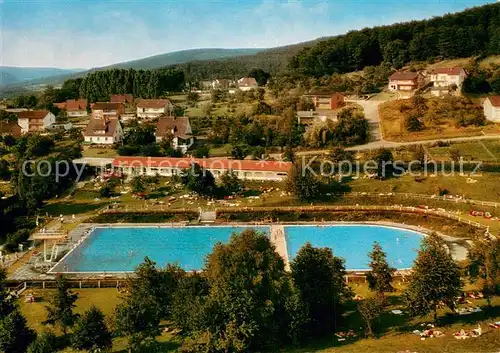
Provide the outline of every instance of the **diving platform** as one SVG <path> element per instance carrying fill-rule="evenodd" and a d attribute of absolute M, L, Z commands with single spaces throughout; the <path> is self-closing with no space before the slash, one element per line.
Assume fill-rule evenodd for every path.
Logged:
<path fill-rule="evenodd" d="M 44 254 L 43 258 L 45 262 L 53 262 L 57 257 L 59 253 L 59 244 L 63 242 L 69 241 L 68 232 L 60 232 L 54 231 L 50 232 L 44 231 L 46 232 L 39 232 L 32 235 L 31 238 L 33 240 L 43 240 L 43 254 Z"/>
<path fill-rule="evenodd" d="M 281 256 L 284 261 L 285 265 L 285 270 L 290 272 L 290 267 L 288 254 L 285 230 L 283 225 L 270 225 L 270 239 L 272 243 L 275 247 L 277 252 Z"/>

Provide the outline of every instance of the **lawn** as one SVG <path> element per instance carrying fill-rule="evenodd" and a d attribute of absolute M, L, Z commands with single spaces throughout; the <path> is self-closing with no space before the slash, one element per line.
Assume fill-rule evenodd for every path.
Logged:
<path fill-rule="evenodd" d="M 500 158 L 500 140 L 485 140 L 483 141 L 479 140 L 477 141 L 452 143 L 448 146 L 444 146 L 440 147 L 436 145 L 427 147 L 427 151 L 429 154 L 431 159 L 438 161 L 450 160 L 450 151 L 453 149 L 459 150 L 460 156 L 466 161 L 498 162 Z"/>
<path fill-rule="evenodd" d="M 113 158 L 117 156 L 119 156 L 118 155 L 115 149 L 111 148 L 100 148 L 89 146 L 84 146 L 83 151 L 82 153 L 83 157 L 90 157 L 109 158 Z"/>
<path fill-rule="evenodd" d="M 350 342 L 338 342 L 331 338 L 309 343 L 302 348 L 283 348 L 278 352 L 287 353 L 303 353 L 307 352 L 326 353 L 357 353 L 361 352 L 394 353 L 400 350 L 409 349 L 413 351 L 431 353 L 457 352 L 470 353 L 478 352 L 485 353 L 493 353 L 500 345 L 500 330 L 489 329 L 487 323 L 500 320 L 500 297 L 496 297 L 493 301 L 493 306 L 491 310 L 465 316 L 452 315 L 448 309 L 442 309 L 439 313 L 440 317 L 437 329 L 445 333 L 444 337 L 427 339 L 423 341 L 418 336 L 410 332 L 415 329 L 421 329 L 420 323 L 432 321 L 430 317 L 411 319 L 404 315 L 395 315 L 389 312 L 394 309 L 403 309 L 401 294 L 405 284 L 395 283 L 397 292 L 390 294 L 389 299 L 390 305 L 377 324 L 377 339 L 364 338 L 354 339 Z M 76 312 L 80 313 L 87 309 L 93 304 L 100 308 L 105 314 L 109 318 L 120 299 L 116 289 L 77 289 L 73 291 L 79 295 L 77 302 Z M 45 304 L 52 290 L 35 290 L 35 294 L 39 300 L 35 303 L 25 303 L 21 296 L 20 307 L 30 326 L 39 332 L 44 330 L 44 326 L 41 322 L 46 319 Z M 484 332 L 481 337 L 464 340 L 457 340 L 453 338 L 453 333 L 463 328 L 467 330 L 477 327 L 479 322 Z M 157 338 L 162 344 L 161 352 L 176 352 L 179 345 L 179 340 L 168 333 Z M 357 312 L 352 312 L 349 317 L 350 325 L 337 330 L 353 329 L 358 335 L 362 337 L 362 323 Z M 365 283 L 351 285 L 356 294 L 366 297 L 372 296 Z M 126 340 L 122 338 L 115 338 L 113 342 L 113 352 L 123 352 L 126 347 Z M 473 300 L 472 306 L 479 306 L 485 309 L 485 300 Z M 465 289 L 469 291 L 475 289 L 468 284 Z M 75 352 L 69 348 L 62 352 Z"/>
<path fill-rule="evenodd" d="M 446 111 L 446 114 L 441 116 L 433 115 L 435 121 L 432 123 L 424 120 L 424 127 L 419 131 L 408 131 L 405 125 L 405 115 L 404 111 L 405 107 L 409 105 L 409 100 L 399 100 L 386 102 L 380 105 L 379 110 L 382 132 L 385 140 L 399 142 L 412 141 L 453 138 L 457 137 L 478 136 L 486 134 L 496 134 L 500 133 L 500 124 L 488 122 L 485 126 L 479 126 L 471 125 L 467 127 L 461 127 L 457 125 L 456 119 L 449 117 L 450 112 Z M 436 98 L 432 98 L 428 101 L 439 102 Z"/>

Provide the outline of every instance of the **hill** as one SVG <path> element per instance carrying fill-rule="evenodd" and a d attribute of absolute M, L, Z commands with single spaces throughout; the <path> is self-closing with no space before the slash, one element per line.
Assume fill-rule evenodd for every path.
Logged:
<path fill-rule="evenodd" d="M 18 87 L 23 87 L 45 85 L 55 85 L 63 83 L 67 79 L 82 77 L 92 72 L 113 69 L 153 69 L 181 64 L 189 61 L 210 60 L 239 56 L 256 54 L 264 49 L 251 48 L 233 49 L 208 48 L 206 49 L 199 49 L 185 50 L 162 54 L 139 59 L 91 69 L 77 72 L 55 72 L 51 75 L 46 75 L 42 78 L 34 77 L 30 80 L 22 83 L 16 82 L 10 82 L 14 84 L 9 87 L 3 87 L 3 91 L 7 88 L 12 90 Z"/>
<path fill-rule="evenodd" d="M 32 80 L 58 75 L 66 75 L 82 71 L 82 69 L 65 69 L 46 67 L 20 67 L 4 66 L 0 66 L 0 71 L 5 79 L 0 82 L 0 84 L 8 84 L 12 83 Z"/>
<path fill-rule="evenodd" d="M 10 73 L 8 72 L 0 71 L 0 85 L 6 85 L 15 83 L 19 82 L 19 79 Z"/>

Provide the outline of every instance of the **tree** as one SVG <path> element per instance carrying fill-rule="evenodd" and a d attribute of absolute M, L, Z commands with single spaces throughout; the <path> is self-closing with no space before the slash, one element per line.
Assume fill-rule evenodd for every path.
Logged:
<path fill-rule="evenodd" d="M 70 284 L 63 275 L 58 275 L 56 278 L 56 289 L 49 300 L 49 306 L 46 307 L 47 313 L 47 319 L 44 324 L 59 325 L 66 336 L 67 329 L 72 327 L 79 316 L 72 311 L 76 307 L 75 303 L 78 298 L 78 295 L 70 291 Z"/>
<path fill-rule="evenodd" d="M 344 260 L 334 256 L 330 248 L 314 248 L 310 243 L 306 243 L 299 251 L 294 260 L 290 263 L 293 281 L 299 292 L 301 299 L 305 305 L 309 314 L 310 321 L 308 325 L 308 334 L 319 336 L 332 333 L 345 308 L 344 306 L 347 301 L 351 299 L 352 293 L 345 281 L 346 272 L 344 265 Z"/>
<path fill-rule="evenodd" d="M 262 86 L 266 85 L 271 76 L 269 73 L 259 68 L 257 69 L 252 69 L 248 75 L 248 77 L 254 77 L 257 82 L 258 86 Z"/>
<path fill-rule="evenodd" d="M 353 153 L 349 151 L 346 151 L 343 147 L 339 146 L 335 146 L 329 151 L 330 160 L 335 163 L 347 162 L 351 163 L 354 159 Z"/>
<path fill-rule="evenodd" d="M 101 310 L 94 306 L 91 306 L 88 310 L 83 313 L 78 320 L 73 331 L 72 339 L 73 347 L 80 350 L 98 351 L 98 350 L 111 348 L 112 344 L 112 337 L 105 323 L 105 317 Z"/>
<path fill-rule="evenodd" d="M 189 352 L 254 352 L 275 347 L 280 347 L 291 341 L 301 326 L 295 319 L 300 317 L 295 311 L 297 307 L 292 304 L 293 292 L 290 279 L 286 272 L 283 260 L 276 252 L 267 235 L 250 229 L 237 234 L 233 234 L 227 244 L 218 243 L 207 257 L 206 264 L 203 274 L 209 287 L 208 295 L 203 299 L 195 317 L 197 330 L 189 332 L 189 336 L 182 348 Z"/>
<path fill-rule="evenodd" d="M 460 276 L 460 269 L 449 253 L 443 240 L 437 234 L 434 233 L 424 238 L 413 267 L 413 272 L 410 278 L 409 285 L 404 293 L 407 309 L 411 315 L 416 315 L 423 316 L 433 311 L 434 313 L 434 320 L 437 321 L 437 309 L 441 302 L 453 310 L 455 309 L 455 299 L 462 293 L 462 282 Z"/>
<path fill-rule="evenodd" d="M 245 146 L 238 145 L 234 145 L 232 149 L 231 154 L 233 158 L 238 160 L 242 160 L 245 158 L 246 152 L 246 148 L 243 147 Z"/>
<path fill-rule="evenodd" d="M 237 193 L 241 191 L 243 187 L 243 184 L 236 174 L 233 171 L 229 170 L 220 176 L 220 181 L 221 185 L 228 194 Z"/>
<path fill-rule="evenodd" d="M 468 253 L 468 264 L 467 268 L 472 281 L 478 282 L 482 286 L 482 290 L 487 300 L 488 304 L 491 308 L 491 297 L 496 294 L 500 293 L 500 241 L 495 238 L 490 240 L 480 239 L 476 239 L 473 244 Z"/>
<path fill-rule="evenodd" d="M 378 295 L 383 296 L 385 292 L 392 292 L 395 290 L 392 285 L 393 274 L 397 270 L 389 266 L 386 258 L 386 254 L 378 243 L 374 241 L 373 247 L 373 251 L 368 254 L 371 260 L 370 264 L 369 264 L 371 271 L 367 272 L 366 276 L 369 286 L 370 290 L 375 291 Z"/>
<path fill-rule="evenodd" d="M 146 186 L 144 181 L 144 177 L 140 175 L 136 176 L 134 176 L 131 181 L 131 186 L 133 194 L 134 193 L 141 193 L 145 191 L 146 190 Z"/>
<path fill-rule="evenodd" d="M 0 351 L 6 353 L 16 353 L 25 352 L 27 348 L 36 336 L 35 332 L 27 326 L 26 320 L 22 315 L 17 307 L 7 315 L 3 317 L 0 317 Z"/>
<path fill-rule="evenodd" d="M 215 179 L 210 171 L 204 168 L 200 167 L 197 163 L 193 163 L 190 168 L 184 171 L 181 178 L 183 183 L 189 190 L 198 194 L 208 196 L 213 195 L 216 189 Z"/>
<path fill-rule="evenodd" d="M 383 310 L 384 305 L 384 301 L 379 297 L 375 297 L 373 298 L 368 298 L 358 303 L 357 308 L 366 325 L 366 329 L 368 336 L 374 336 L 374 324 L 381 314 Z"/>
<path fill-rule="evenodd" d="M 382 179 L 384 179 L 392 176 L 394 171 L 394 165 L 393 167 L 394 159 L 391 150 L 384 148 L 380 148 L 375 154 L 374 159 L 377 165 L 377 176 Z"/>
<path fill-rule="evenodd" d="M 192 153 L 193 157 L 198 158 L 209 157 L 210 148 L 208 145 L 204 145 L 194 149 Z"/>
<path fill-rule="evenodd" d="M 48 331 L 42 333 L 37 336 L 36 340 L 32 342 L 28 348 L 27 353 L 52 353 L 57 351 L 57 337 L 52 331 Z"/>
<path fill-rule="evenodd" d="M 199 101 L 200 97 L 199 93 L 195 92 L 189 92 L 187 96 L 187 100 L 190 104 L 194 105 Z"/>
<path fill-rule="evenodd" d="M 287 177 L 286 182 L 286 189 L 290 192 L 297 198 L 302 201 L 311 201 L 317 199 L 320 193 L 320 183 L 317 178 L 313 175 L 311 171 L 303 168 L 300 164 L 296 162 L 293 166 Z"/>

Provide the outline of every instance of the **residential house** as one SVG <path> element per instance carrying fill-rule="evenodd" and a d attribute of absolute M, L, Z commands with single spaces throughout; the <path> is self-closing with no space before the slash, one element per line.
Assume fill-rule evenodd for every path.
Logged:
<path fill-rule="evenodd" d="M 256 89 L 258 87 L 257 80 L 256 82 L 255 78 L 249 77 L 243 77 L 245 78 L 240 78 L 237 83 L 238 88 L 243 91 L 248 91 L 252 89 Z"/>
<path fill-rule="evenodd" d="M 216 79 L 212 81 L 212 89 L 221 89 L 226 90 L 233 85 L 233 81 L 232 81 L 228 79 Z"/>
<path fill-rule="evenodd" d="M 444 93 L 454 93 L 452 94 L 460 93 L 462 88 L 463 83 L 467 77 L 467 72 L 463 68 L 459 67 L 455 67 L 451 68 L 438 68 L 434 69 L 429 72 L 430 77 L 430 81 L 433 85 L 430 92 L 438 97 Z"/>
<path fill-rule="evenodd" d="M 328 120 L 337 121 L 337 112 L 332 110 L 310 110 L 308 111 L 297 111 L 298 124 L 305 125 L 312 125 L 317 122 L 324 122 Z"/>
<path fill-rule="evenodd" d="M 292 162 L 257 160 L 237 160 L 222 158 L 184 158 L 162 157 L 144 157 L 135 156 L 131 157 L 118 157 L 113 160 L 113 166 L 115 170 L 126 175 L 150 175 L 171 176 L 180 174 L 194 163 L 199 165 L 213 174 L 215 178 L 219 178 L 223 174 L 228 171 L 233 171 L 237 177 L 243 180 L 276 181 L 280 181 L 285 180 L 292 166 Z"/>
<path fill-rule="evenodd" d="M 342 93 L 336 92 L 332 93 L 308 94 L 303 96 L 312 99 L 314 106 L 316 110 L 321 109 L 326 110 L 324 109 L 329 109 L 334 110 L 346 106 L 345 97 Z"/>
<path fill-rule="evenodd" d="M 415 90 L 421 87 L 424 83 L 424 77 L 421 73 L 417 72 L 394 72 L 389 78 L 389 83 L 388 87 L 390 91 L 401 91 L 410 92 Z"/>
<path fill-rule="evenodd" d="M 170 111 L 173 106 L 171 102 L 167 99 L 141 99 L 136 103 L 137 111 L 137 117 L 142 118 L 155 118 L 159 117 L 163 115 L 169 115 Z"/>
<path fill-rule="evenodd" d="M 171 140 L 171 146 L 175 149 L 180 149 L 184 153 L 193 145 L 194 141 L 190 124 L 188 117 L 165 117 L 158 120 L 155 134 L 157 143 L 161 141 L 166 138 Z"/>
<path fill-rule="evenodd" d="M 84 132 L 84 141 L 87 143 L 103 145 L 111 145 L 122 141 L 123 137 L 123 130 L 120 121 L 117 119 L 111 119 L 107 117 L 100 118 L 91 118 Z"/>
<path fill-rule="evenodd" d="M 0 136 L 4 137 L 5 136 L 10 135 L 14 137 L 20 137 L 22 133 L 22 129 L 16 121 L 12 121 L 0 120 Z"/>
<path fill-rule="evenodd" d="M 70 117 L 78 117 L 87 116 L 87 109 L 88 101 L 85 99 L 79 99 L 77 100 L 71 99 L 66 101 L 66 106 L 67 116 Z"/>
<path fill-rule="evenodd" d="M 47 110 L 31 110 L 18 112 L 16 114 L 18 117 L 18 124 L 21 128 L 21 133 L 36 132 L 41 132 L 52 127 L 56 120 L 54 114 Z"/>
<path fill-rule="evenodd" d="M 500 95 L 496 95 L 498 96 L 490 96 L 485 98 L 483 102 L 484 114 L 487 119 L 494 122 L 500 122 Z"/>
<path fill-rule="evenodd" d="M 92 118 L 107 118 L 116 119 L 120 117 L 124 112 L 125 108 L 123 103 L 115 102 L 95 102 L 92 107 Z"/>
<path fill-rule="evenodd" d="M 111 95 L 110 100 L 110 102 L 115 103 L 129 104 L 133 104 L 134 103 L 134 99 L 132 94 L 118 94 L 114 95 Z"/>

